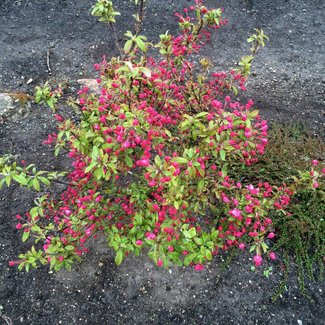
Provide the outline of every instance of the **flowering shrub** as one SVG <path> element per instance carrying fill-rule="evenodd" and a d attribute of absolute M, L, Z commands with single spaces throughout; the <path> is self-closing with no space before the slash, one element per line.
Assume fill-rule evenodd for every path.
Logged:
<path fill-rule="evenodd" d="M 96 64 L 99 75 L 100 94 L 92 93 L 86 86 L 78 92 L 79 120 L 65 116 L 56 106 L 61 90 L 51 91 L 48 85 L 37 89 L 36 102 L 45 101 L 53 110 L 58 123 L 58 132 L 50 135 L 45 143 L 54 145 L 56 155 L 64 148 L 72 161 L 73 170 L 67 174 L 68 186 L 60 198 L 53 198 L 46 194 L 35 200 L 36 205 L 24 216 L 16 216 L 19 221 L 16 227 L 23 231 L 23 242 L 32 236 L 38 248 L 34 247 L 11 264 L 18 264 L 19 269 L 36 267 L 40 264 L 48 264 L 56 270 L 64 267 L 68 268 L 86 252 L 88 239 L 101 233 L 106 236 L 108 243 L 116 252 L 115 262 L 119 265 L 129 253 L 139 254 L 144 249 L 157 265 L 167 267 L 170 263 L 194 266 L 198 271 L 219 252 L 234 246 L 240 249 L 249 248 L 255 255 L 253 259 L 256 266 L 261 264 L 264 256 L 275 259 L 275 253 L 270 251 L 265 239 L 272 239 L 276 236 L 272 223 L 272 216 L 284 213 L 297 186 L 310 186 L 316 190 L 323 183 L 320 163 L 314 161 L 311 173 L 304 173 L 289 187 L 278 187 L 262 181 L 252 185 L 229 176 L 233 164 L 247 166 L 255 163 L 264 152 L 267 144 L 267 122 L 261 118 L 252 100 L 241 104 L 235 98 L 239 92 L 245 90 L 245 83 L 254 56 L 266 37 L 260 29 L 249 40 L 252 44 L 252 55 L 243 58 L 238 69 L 227 72 L 211 72 L 210 62 L 204 58 L 197 63 L 195 58 L 211 35 L 211 30 L 220 28 L 226 24 L 221 9 L 208 9 L 198 0 L 194 6 L 177 15 L 181 32 L 178 36 L 162 34 L 157 45 L 150 44 L 145 37 L 127 32 L 123 56 Z M 0 163 L 2 179 L 0 185 L 14 181 L 40 191 L 41 183 L 45 186 L 65 175 L 38 171 L 33 167 L 11 165 L 3 159 Z M 159 49 L 161 59 L 156 59 L 147 53 Z M 117 14 L 109 0 L 110 10 L 103 10 L 110 20 L 109 13 Z"/>

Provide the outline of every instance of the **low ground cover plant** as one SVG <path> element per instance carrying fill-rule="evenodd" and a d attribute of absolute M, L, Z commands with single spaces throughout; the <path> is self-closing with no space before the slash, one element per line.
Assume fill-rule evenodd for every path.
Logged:
<path fill-rule="evenodd" d="M 261 164 L 268 145 L 268 123 L 261 118 L 252 100 L 241 103 L 237 99 L 246 88 L 245 84 L 255 55 L 267 38 L 259 28 L 248 40 L 252 45 L 250 55 L 242 57 L 238 67 L 228 72 L 214 70 L 207 58 L 199 58 L 200 50 L 226 22 L 222 17 L 223 9 L 209 9 L 200 1 L 178 14 L 180 35 L 161 34 L 158 44 L 149 43 L 145 37 L 139 34 L 144 14 L 144 1 L 138 1 L 135 32 L 126 32 L 125 46 L 118 46 L 121 55 L 94 65 L 98 73 L 99 94 L 84 86 L 78 93 L 77 115 L 71 116 L 57 104 L 62 94 L 61 88 L 53 89 L 47 84 L 36 89 L 36 102 L 47 103 L 53 111 L 58 125 L 58 131 L 48 136 L 44 143 L 54 146 L 55 155 L 65 150 L 72 163 L 72 170 L 64 172 L 39 171 L 32 165 L 12 163 L 8 157 L 2 157 L 0 161 L 0 186 L 14 182 L 44 193 L 56 181 L 67 182 L 67 188 L 59 197 L 43 194 L 35 199 L 35 206 L 23 216 L 17 215 L 18 223 L 16 228 L 22 231 L 22 240 L 36 242 L 29 251 L 20 255 L 18 260 L 9 263 L 27 271 L 32 267 L 49 264 L 54 270 L 69 268 L 88 251 L 87 240 L 103 233 L 116 253 L 115 262 L 119 265 L 128 254 L 139 255 L 144 249 L 159 268 L 171 264 L 191 266 L 200 271 L 218 253 L 232 248 L 247 249 L 252 253 L 255 266 L 260 266 L 264 258 L 275 259 L 277 255 L 269 246 L 282 231 L 287 231 L 294 223 L 300 212 L 292 209 L 292 199 L 304 193 L 319 198 L 318 202 L 324 202 L 324 165 L 320 159 L 307 159 L 306 171 L 293 170 L 292 174 L 276 178 L 274 184 Z M 110 0 L 98 0 L 92 12 L 114 29 L 113 24 L 118 13 Z M 322 259 L 324 254 L 318 251 L 317 260 Z M 259 166 L 258 172 L 251 173 L 255 166 Z M 323 247 L 322 238 L 318 238 L 319 246 Z"/>

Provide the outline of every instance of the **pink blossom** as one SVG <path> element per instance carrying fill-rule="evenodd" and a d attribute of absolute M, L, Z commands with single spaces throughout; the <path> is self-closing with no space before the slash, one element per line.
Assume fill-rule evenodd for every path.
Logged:
<path fill-rule="evenodd" d="M 317 166 L 318 164 L 318 160 L 312 160 L 312 165 Z"/>
<path fill-rule="evenodd" d="M 269 255 L 269 256 L 271 260 L 275 260 L 276 258 L 276 254 L 274 252 L 270 252 Z"/>
<path fill-rule="evenodd" d="M 124 141 L 122 145 L 123 147 L 124 148 L 129 148 L 131 144 L 130 143 L 129 141 L 125 141 L 125 143 Z"/>
<path fill-rule="evenodd" d="M 235 218 L 239 220 L 243 219 L 242 218 L 241 214 L 241 210 L 240 210 L 236 208 L 234 209 L 229 211 L 229 214 L 233 216 Z"/>
<path fill-rule="evenodd" d="M 254 261 L 255 266 L 258 267 L 262 264 L 263 258 L 259 255 L 255 255 L 253 259 Z"/>
<path fill-rule="evenodd" d="M 21 227 L 23 227 L 21 223 L 18 223 L 16 226 L 17 231 L 18 230 L 23 228 Z"/>
<path fill-rule="evenodd" d="M 148 184 L 151 188 L 152 187 L 156 186 L 156 181 L 154 180 L 152 180 L 148 182 Z"/>
<path fill-rule="evenodd" d="M 160 267 L 164 266 L 163 265 L 163 262 L 160 258 L 157 262 L 157 266 Z"/>
<path fill-rule="evenodd" d="M 275 235 L 272 231 L 271 233 L 269 233 L 267 237 L 270 239 L 272 239 L 276 236 Z"/>
<path fill-rule="evenodd" d="M 245 248 L 245 244 L 243 243 L 241 243 L 238 245 L 239 249 L 243 250 Z"/>
<path fill-rule="evenodd" d="M 149 160 L 147 159 L 140 159 L 142 160 L 138 160 L 136 163 L 137 166 L 145 167 L 149 166 Z"/>
<path fill-rule="evenodd" d="M 154 240 L 156 237 L 157 236 L 153 233 L 147 232 L 146 234 L 146 238 L 150 240 Z"/>
<path fill-rule="evenodd" d="M 194 268 L 196 271 L 200 271 L 204 270 L 204 265 L 202 264 L 196 264 Z"/>
<path fill-rule="evenodd" d="M 138 239 L 138 241 L 137 239 L 135 243 L 137 244 L 135 245 L 141 246 L 143 244 L 142 240 Z"/>

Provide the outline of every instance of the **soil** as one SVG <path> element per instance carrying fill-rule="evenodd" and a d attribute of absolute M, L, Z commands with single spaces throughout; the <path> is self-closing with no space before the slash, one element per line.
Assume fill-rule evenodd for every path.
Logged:
<path fill-rule="evenodd" d="M 0 194 L 0 324 L 77 324 L 310 324 L 325 324 L 325 283 L 306 282 L 311 300 L 300 294 L 294 271 L 290 276 L 286 292 L 275 303 L 270 299 L 283 274 L 280 261 L 265 266 L 264 270 L 272 266 L 271 274 L 267 278 L 261 270 L 251 272 L 252 262 L 248 254 L 237 256 L 229 266 L 223 267 L 222 257 L 217 258 L 201 272 L 186 268 L 157 269 L 146 256 L 130 257 L 119 267 L 115 266 L 113 255 L 103 240 L 93 243 L 91 253 L 70 272 L 62 271 L 55 274 L 45 268 L 25 273 L 9 267 L 7 263 L 28 247 L 21 243 L 15 227 L 15 214 L 26 212 L 33 202 L 34 194 L 14 186 L 9 189 L 2 189 Z M 230 24 L 214 37 L 215 42 L 207 45 L 206 54 L 221 70 L 231 67 L 250 49 L 245 40 L 255 27 L 262 28 L 271 40 L 256 58 L 246 97 L 252 97 L 264 117 L 281 122 L 300 121 L 320 135 L 324 130 L 324 97 L 325 27 L 325 6 L 322 0 L 273 0 L 230 0 L 218 1 L 208 0 L 206 5 L 223 7 Z M 109 57 L 116 54 L 110 30 L 89 14 L 94 0 L 0 0 L 0 92 L 26 92 L 32 94 L 35 86 L 47 80 L 58 81 L 94 78 L 93 63 L 100 61 L 103 54 Z M 53 158 L 50 149 L 41 143 L 53 129 L 53 118 L 47 109 L 34 106 L 29 115 L 14 121 L 7 120 L 0 124 L 0 155 L 10 153 L 46 169 L 59 169 L 68 166 L 65 157 Z M 192 3 L 186 0 L 170 1 L 149 0 L 144 32 L 151 41 L 165 31 L 175 32 L 177 25 L 173 14 Z M 122 13 L 117 25 L 120 31 L 132 28 L 130 16 L 132 5 L 128 0 L 114 1 Z M 47 53 L 51 71 L 48 70 Z"/>

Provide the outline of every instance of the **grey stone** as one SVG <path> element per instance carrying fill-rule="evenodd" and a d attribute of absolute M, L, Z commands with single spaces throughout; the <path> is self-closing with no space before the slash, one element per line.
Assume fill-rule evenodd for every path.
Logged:
<path fill-rule="evenodd" d="M 31 106 L 29 101 L 23 101 L 19 100 L 19 97 L 14 94 L 4 93 L 0 93 L 0 122 L 3 122 L 5 120 L 17 121 L 18 120 L 25 117 L 29 114 Z"/>

